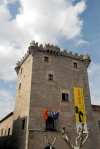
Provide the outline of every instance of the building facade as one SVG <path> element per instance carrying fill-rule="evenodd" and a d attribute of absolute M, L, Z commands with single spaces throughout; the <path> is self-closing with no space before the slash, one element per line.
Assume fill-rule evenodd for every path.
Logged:
<path fill-rule="evenodd" d="M 89 137 L 86 143 L 84 144 L 83 149 L 99 149 L 100 147 L 98 142 L 99 136 L 99 129 L 98 125 L 99 121 L 98 116 L 94 119 L 95 115 L 98 115 L 99 112 L 95 112 L 96 110 L 91 105 L 90 93 L 89 88 L 87 69 L 91 61 L 88 54 L 78 56 L 78 53 L 73 54 L 71 52 L 67 53 L 66 49 L 62 52 L 59 47 L 48 44 L 43 47 L 42 45 L 38 46 L 38 43 L 35 43 L 35 41 L 32 41 L 28 49 L 27 53 L 16 65 L 15 70 L 18 76 L 15 104 L 12 123 L 13 125 L 11 139 L 9 144 L 9 148 L 14 149 L 49 149 L 48 144 L 46 143 L 44 135 L 47 134 L 47 137 L 52 136 L 51 141 L 52 143 L 56 135 L 57 139 L 53 148 L 58 149 L 69 149 L 70 147 L 64 141 L 61 136 L 61 131 L 64 126 L 69 138 L 72 144 L 75 144 L 75 138 L 79 135 L 76 131 L 75 107 L 74 98 L 74 93 L 73 88 L 75 87 L 84 89 L 83 90 L 85 106 L 87 127 L 90 127 Z M 54 120 L 50 112 L 48 112 L 48 117 L 46 121 L 44 118 L 46 108 L 53 111 L 61 109 L 60 110 L 59 116 L 57 120 Z M 0 125 L 1 131 L 3 128 L 3 124 L 1 121 Z M 8 122 L 6 118 L 5 123 Z M 2 135 L 0 138 L 4 137 Z M 3 144 L 1 148 L 3 149 Z"/>

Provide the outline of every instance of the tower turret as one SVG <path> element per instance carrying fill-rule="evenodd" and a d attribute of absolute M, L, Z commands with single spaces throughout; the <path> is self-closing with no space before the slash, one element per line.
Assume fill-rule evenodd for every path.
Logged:
<path fill-rule="evenodd" d="M 89 65 L 91 61 L 90 57 L 86 52 L 83 58 L 84 61 L 87 68 L 88 68 Z"/>

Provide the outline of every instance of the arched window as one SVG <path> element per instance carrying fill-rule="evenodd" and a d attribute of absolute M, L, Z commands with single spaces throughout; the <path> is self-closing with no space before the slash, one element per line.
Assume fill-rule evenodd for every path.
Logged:
<path fill-rule="evenodd" d="M 47 50 L 47 53 L 49 53 L 49 50 Z"/>
<path fill-rule="evenodd" d="M 50 149 L 50 146 L 47 147 L 43 149 Z M 52 149 L 56 149 L 54 148 L 52 147 Z"/>
<path fill-rule="evenodd" d="M 46 130 L 50 130 L 53 131 L 54 129 L 54 119 L 50 116 L 49 115 L 46 121 Z"/>

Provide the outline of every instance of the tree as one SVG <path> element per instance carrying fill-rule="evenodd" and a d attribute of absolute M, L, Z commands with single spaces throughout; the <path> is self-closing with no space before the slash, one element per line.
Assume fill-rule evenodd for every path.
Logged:
<path fill-rule="evenodd" d="M 47 144 L 48 143 L 50 147 L 50 149 L 52 149 L 53 144 L 54 145 L 57 138 L 56 136 L 52 144 L 49 140 L 52 136 L 50 136 L 47 140 L 47 134 L 43 135 L 45 136 L 45 140 Z"/>
<path fill-rule="evenodd" d="M 61 132 L 62 138 L 63 138 L 65 142 L 67 142 L 68 145 L 73 149 L 81 149 L 82 145 L 86 142 L 88 137 L 89 137 L 89 129 L 87 130 L 87 134 L 83 142 L 83 131 L 84 125 L 82 122 L 82 127 L 80 132 L 79 130 L 79 135 L 75 140 L 75 142 L 76 146 L 75 146 L 71 144 L 68 137 L 65 132 L 65 128 L 62 129 L 62 134 Z M 79 142 L 78 144 L 78 140 L 79 138 Z"/>

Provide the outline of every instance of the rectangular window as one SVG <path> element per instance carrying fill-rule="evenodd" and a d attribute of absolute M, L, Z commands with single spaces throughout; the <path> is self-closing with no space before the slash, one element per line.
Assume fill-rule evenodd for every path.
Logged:
<path fill-rule="evenodd" d="M 22 129 L 25 129 L 25 119 L 23 119 L 22 122 Z"/>
<path fill-rule="evenodd" d="M 44 61 L 48 61 L 47 62 L 49 61 L 49 57 L 44 57 Z"/>
<path fill-rule="evenodd" d="M 19 85 L 19 91 L 21 88 L 21 82 Z"/>
<path fill-rule="evenodd" d="M 10 134 L 10 127 L 8 130 L 8 137 Z"/>
<path fill-rule="evenodd" d="M 19 73 L 22 73 L 23 69 L 24 68 L 21 68 L 21 72 Z"/>
<path fill-rule="evenodd" d="M 1 131 L 1 137 L 3 134 L 3 128 Z"/>
<path fill-rule="evenodd" d="M 53 80 L 53 75 L 49 74 L 48 76 L 48 80 Z"/>
<path fill-rule="evenodd" d="M 62 93 L 62 100 L 67 101 L 68 101 L 68 94 Z"/>
<path fill-rule="evenodd" d="M 99 131 L 100 129 L 100 121 L 98 121 L 99 127 Z"/>
<path fill-rule="evenodd" d="M 77 63 L 73 63 L 73 67 L 76 67 L 77 69 Z"/>

